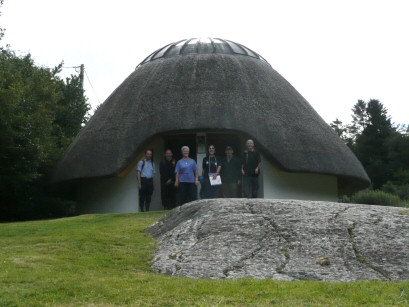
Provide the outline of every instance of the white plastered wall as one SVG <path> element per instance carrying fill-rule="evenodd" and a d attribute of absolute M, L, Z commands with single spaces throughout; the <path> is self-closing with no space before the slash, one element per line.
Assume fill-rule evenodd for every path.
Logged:
<path fill-rule="evenodd" d="M 262 166 L 263 172 L 262 187 L 264 198 L 277 199 L 290 199 L 309 200 L 332 201 L 338 201 L 338 185 L 336 176 L 305 173 L 291 173 L 282 171 L 262 156 Z"/>
<path fill-rule="evenodd" d="M 79 201 L 79 210 L 81 214 L 88 213 L 132 213 L 139 212 L 139 195 L 137 185 L 136 163 L 134 163 L 131 169 L 120 176 L 116 177 L 95 179 L 91 180 L 80 187 L 78 199 Z M 156 175 L 154 178 L 154 185 L 155 189 L 152 197 L 151 206 L 151 210 L 162 210 L 161 199 L 159 167 L 159 163 L 163 156 L 164 145 L 162 138 L 157 138 L 146 147 L 154 149 L 154 159 L 156 170 Z M 137 156 L 136 162 L 140 160 L 144 157 L 144 151 Z"/>
<path fill-rule="evenodd" d="M 136 176 L 132 171 L 127 177 L 118 177 L 95 179 L 89 181 L 80 187 L 79 196 L 79 210 L 81 214 L 90 213 L 125 213 L 138 212 L 138 196 Z"/>

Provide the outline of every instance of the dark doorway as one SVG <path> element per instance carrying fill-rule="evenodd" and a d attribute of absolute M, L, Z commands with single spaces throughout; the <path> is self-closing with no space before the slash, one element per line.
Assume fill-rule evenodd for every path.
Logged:
<path fill-rule="evenodd" d="M 190 158 L 194 159 L 197 163 L 196 146 L 196 135 L 194 134 L 181 134 L 177 135 L 168 135 L 164 136 L 164 140 L 165 150 L 167 149 L 171 149 L 176 160 L 177 161 L 182 158 L 181 148 L 184 146 L 188 146 L 190 149 Z"/>
<path fill-rule="evenodd" d="M 190 148 L 190 152 L 189 156 L 197 162 L 196 134 L 175 134 L 173 135 L 165 135 L 164 140 L 165 150 L 171 149 L 174 157 L 176 161 L 180 160 L 182 157 L 181 149 L 183 146 L 187 146 Z M 181 202 L 179 193 L 176 193 L 176 206 L 180 206 Z"/>
<path fill-rule="evenodd" d="M 225 150 L 226 146 L 230 146 L 233 148 L 234 154 L 235 155 L 239 157 L 241 156 L 242 147 L 241 144 L 241 140 L 238 134 L 216 133 L 208 133 L 207 136 L 206 149 L 207 149 L 209 145 L 214 145 L 216 149 L 216 155 L 221 156 L 221 157 L 225 156 Z"/>

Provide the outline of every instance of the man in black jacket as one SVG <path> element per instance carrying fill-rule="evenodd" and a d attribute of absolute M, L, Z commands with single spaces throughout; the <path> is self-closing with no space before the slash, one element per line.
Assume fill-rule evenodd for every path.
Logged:
<path fill-rule="evenodd" d="M 221 173 L 223 197 L 228 198 L 234 198 L 238 197 L 237 193 L 241 178 L 241 161 L 239 157 L 234 156 L 234 152 L 231 146 L 227 146 L 225 150 L 226 155 L 223 160 L 222 163 Z"/>
<path fill-rule="evenodd" d="M 254 149 L 254 141 L 250 139 L 246 141 L 246 149 L 244 152 L 242 163 L 242 167 L 241 171 L 243 176 L 243 190 L 245 198 L 258 198 L 258 187 L 259 189 L 258 177 L 260 173 L 261 161 L 261 157 L 259 153 Z"/>
<path fill-rule="evenodd" d="M 174 186 L 175 180 L 175 168 L 176 162 L 170 149 L 166 149 L 164 157 L 160 162 L 160 167 L 159 165 L 160 170 L 161 192 L 162 206 L 163 204 L 164 209 L 168 210 L 172 209 L 176 207 L 176 190 Z"/>

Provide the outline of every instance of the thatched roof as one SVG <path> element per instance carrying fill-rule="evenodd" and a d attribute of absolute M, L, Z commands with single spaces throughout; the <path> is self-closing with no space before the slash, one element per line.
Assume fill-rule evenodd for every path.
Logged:
<path fill-rule="evenodd" d="M 131 164 L 136 156 L 153 137 L 167 132 L 187 130 L 192 131 L 203 130 L 232 130 L 242 132 L 252 137 L 261 151 L 283 169 L 292 172 L 305 172 L 338 175 L 341 188 L 361 188 L 369 184 L 369 179 L 360 162 L 334 132 L 299 93 L 259 55 L 241 45 L 222 40 L 197 41 L 180 41 L 159 49 L 142 62 L 135 70 L 105 101 L 70 146 L 57 167 L 53 182 L 58 182 L 83 178 L 117 175 Z"/>

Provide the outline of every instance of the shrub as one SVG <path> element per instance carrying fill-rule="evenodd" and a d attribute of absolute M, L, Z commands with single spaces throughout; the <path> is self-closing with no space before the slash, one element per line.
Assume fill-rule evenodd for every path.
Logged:
<path fill-rule="evenodd" d="M 378 190 L 365 190 L 358 192 L 351 197 L 350 202 L 354 203 L 385 206 L 393 206 L 404 207 L 405 203 L 396 195 L 382 191 Z"/>
<path fill-rule="evenodd" d="M 347 195 L 343 195 L 339 197 L 338 202 L 341 203 L 351 203 L 351 200 L 349 196 Z"/>
<path fill-rule="evenodd" d="M 389 181 L 381 187 L 382 191 L 393 194 L 397 195 L 403 200 L 409 200 L 409 184 L 395 184 Z"/>

